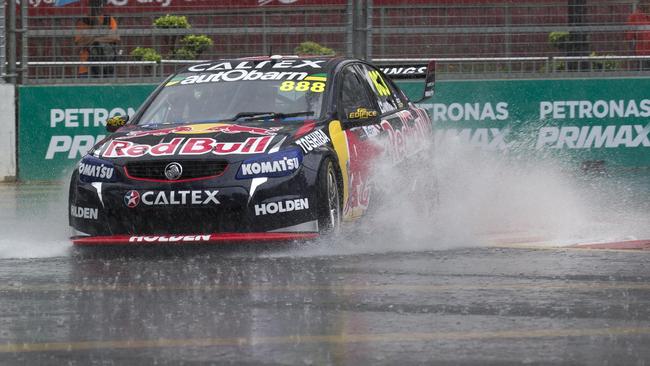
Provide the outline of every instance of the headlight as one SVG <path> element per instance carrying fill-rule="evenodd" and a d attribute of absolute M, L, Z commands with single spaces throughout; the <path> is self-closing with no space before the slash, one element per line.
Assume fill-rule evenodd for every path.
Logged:
<path fill-rule="evenodd" d="M 87 155 L 78 164 L 79 180 L 87 183 L 98 182 L 114 182 L 117 180 L 117 176 L 114 165 L 110 162 Z"/>
<path fill-rule="evenodd" d="M 249 179 L 259 177 L 280 177 L 289 175 L 298 170 L 301 166 L 303 157 L 299 148 L 292 148 L 290 149 L 246 160 L 241 165 L 236 176 L 237 179 Z"/>

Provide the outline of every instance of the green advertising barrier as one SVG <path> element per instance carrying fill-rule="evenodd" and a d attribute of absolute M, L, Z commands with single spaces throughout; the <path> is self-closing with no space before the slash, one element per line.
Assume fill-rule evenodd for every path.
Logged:
<path fill-rule="evenodd" d="M 434 122 L 436 142 L 451 139 L 480 148 L 529 156 L 560 156 L 564 160 L 578 163 L 595 161 L 610 165 L 630 167 L 650 166 L 649 140 L 650 124 L 650 79 L 631 79 L 527 80 L 475 81 L 445 81 L 437 83 L 436 97 L 420 104 L 428 110 Z M 19 180 L 67 180 L 66 174 L 83 153 L 106 134 L 104 123 L 107 118 L 116 114 L 133 113 L 155 86 L 148 84 L 110 86 L 22 86 L 19 91 Z M 421 82 L 400 82 L 399 84 L 412 99 L 418 99 L 423 86 Z"/>
<path fill-rule="evenodd" d="M 23 181 L 38 180 L 68 180 L 67 174 L 74 163 L 91 147 L 106 135 L 105 124 L 106 119 L 117 114 L 132 115 L 156 86 L 148 84 L 137 85 L 101 86 L 23 86 L 19 88 L 19 116 L 18 171 L 19 179 Z"/>
<path fill-rule="evenodd" d="M 645 78 L 629 79 L 572 79 L 550 80 L 450 81 L 437 83 L 436 97 L 419 104 L 429 112 L 435 127 L 435 141 L 439 143 L 448 139 L 484 149 L 507 152 L 511 155 L 542 158 L 555 157 L 557 161 L 569 164 L 592 164 L 621 167 L 635 167 L 650 166 L 650 79 Z M 423 86 L 420 82 L 400 83 L 401 88 L 412 98 L 421 95 Z"/>

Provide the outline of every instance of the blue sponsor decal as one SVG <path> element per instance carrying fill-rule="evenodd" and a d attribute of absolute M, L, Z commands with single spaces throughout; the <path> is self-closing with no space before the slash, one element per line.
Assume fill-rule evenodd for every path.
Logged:
<path fill-rule="evenodd" d="M 114 165 L 112 163 L 90 156 L 86 156 L 80 161 L 78 165 L 79 179 L 83 182 L 89 183 L 96 182 L 115 182 L 117 179 Z"/>
<path fill-rule="evenodd" d="M 302 163 L 302 154 L 299 149 L 295 148 L 294 149 L 286 150 L 246 160 L 241 164 L 236 176 L 237 179 L 249 179 L 259 177 L 280 177 L 289 175 L 298 170 Z"/>

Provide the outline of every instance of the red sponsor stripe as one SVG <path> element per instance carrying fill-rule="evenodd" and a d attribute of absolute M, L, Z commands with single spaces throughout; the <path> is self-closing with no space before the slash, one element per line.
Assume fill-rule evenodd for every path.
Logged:
<path fill-rule="evenodd" d="M 165 235 L 129 235 L 76 237 L 72 239 L 73 244 L 80 246 L 103 245 L 141 245 L 164 244 L 216 244 L 230 242 L 248 243 L 261 242 L 286 241 L 303 240 L 311 240 L 319 237 L 319 233 L 294 233 L 272 232 L 263 232 L 259 233 L 229 233 L 207 234 Z"/>
<path fill-rule="evenodd" d="M 600 249 L 617 249 L 640 250 L 650 250 L 650 240 L 631 240 L 629 241 L 612 242 L 604 243 L 600 243 L 578 244 L 571 246 L 577 248 Z"/>

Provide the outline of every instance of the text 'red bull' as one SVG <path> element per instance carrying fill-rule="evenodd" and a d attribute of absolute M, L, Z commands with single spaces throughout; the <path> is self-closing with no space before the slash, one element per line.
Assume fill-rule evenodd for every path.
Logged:
<path fill-rule="evenodd" d="M 414 148 L 410 149 L 414 145 L 425 143 L 430 135 L 432 130 L 431 125 L 427 123 L 428 119 L 424 116 L 424 112 L 417 110 L 417 117 L 413 119 L 412 111 L 403 111 L 398 113 L 402 127 L 401 129 L 395 129 L 388 120 L 381 121 L 381 128 L 388 133 L 388 154 L 394 162 L 399 162 L 403 160 L 413 152 L 419 150 Z M 410 120 L 414 121 L 409 125 Z"/>
<path fill-rule="evenodd" d="M 262 137 L 251 137 L 242 142 L 218 142 L 214 139 L 210 138 L 175 138 L 168 142 L 154 145 L 138 144 L 128 141 L 114 140 L 109 142 L 101 154 L 104 158 L 118 158 L 122 157 L 126 158 L 139 157 L 146 155 L 155 156 L 188 155 L 202 155 L 210 153 L 217 155 L 242 154 L 251 154 L 264 153 L 272 140 L 272 136 L 266 136 Z"/>

